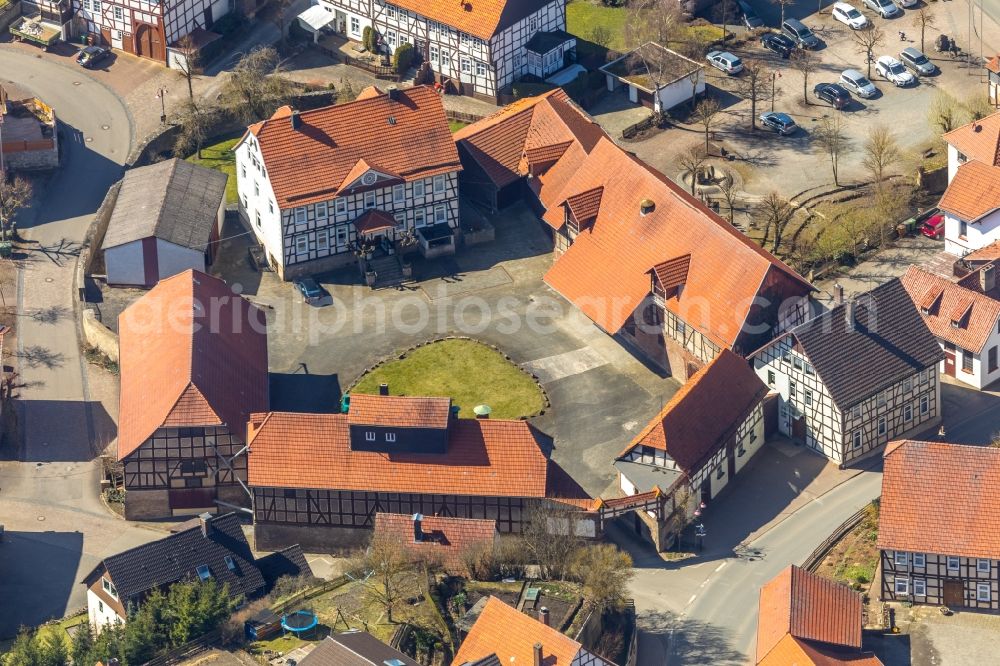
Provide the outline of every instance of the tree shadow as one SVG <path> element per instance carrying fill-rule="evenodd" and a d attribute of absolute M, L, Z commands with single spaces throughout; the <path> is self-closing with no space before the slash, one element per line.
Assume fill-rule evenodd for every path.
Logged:
<path fill-rule="evenodd" d="M 637 619 L 639 646 L 639 664 L 678 664 L 693 665 L 712 664 L 716 666 L 743 666 L 747 661 L 747 657 L 732 645 L 729 632 L 715 626 L 690 618 L 663 611 L 644 613 Z"/>
<path fill-rule="evenodd" d="M 42 367 L 48 369 L 53 369 L 62 366 L 65 362 L 65 356 L 60 352 L 54 352 L 48 348 L 38 345 L 25 346 L 22 350 L 12 352 L 12 355 L 22 361 L 27 367 L 34 368 Z"/>
<path fill-rule="evenodd" d="M 56 305 L 37 309 L 26 314 L 37 322 L 45 324 L 54 324 L 72 315 L 70 310 L 63 306 Z"/>

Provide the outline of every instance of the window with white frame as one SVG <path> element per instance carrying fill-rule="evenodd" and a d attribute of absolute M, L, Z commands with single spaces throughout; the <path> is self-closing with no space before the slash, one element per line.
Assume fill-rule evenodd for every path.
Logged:
<path fill-rule="evenodd" d="M 977 572 L 982 573 L 989 573 L 991 569 L 991 563 L 989 559 L 977 559 Z"/>
<path fill-rule="evenodd" d="M 767 370 L 767 382 L 769 386 L 773 386 L 776 382 L 776 376 L 774 370 Z"/>
<path fill-rule="evenodd" d="M 259 196 L 260 194 L 259 184 L 255 181 L 254 184 L 254 191 L 255 197 Z"/>
<path fill-rule="evenodd" d="M 814 371 L 813 367 L 810 363 L 806 362 L 804 362 L 804 370 L 807 375 L 813 375 Z"/>
<path fill-rule="evenodd" d="M 906 378 L 903 382 L 903 391 L 905 392 L 909 392 L 912 388 L 912 379 L 910 378 Z"/>
<path fill-rule="evenodd" d="M 538 21 L 537 17 L 532 16 L 529 20 L 529 33 L 534 33 L 538 28 Z"/>
<path fill-rule="evenodd" d="M 317 233 L 316 237 L 317 243 L 317 250 L 324 251 L 328 251 L 329 247 L 329 229 L 320 229 Z"/>
<path fill-rule="evenodd" d="M 476 61 L 475 64 L 476 75 L 482 77 L 487 76 L 487 69 L 486 64 L 480 61 Z"/>
<path fill-rule="evenodd" d="M 959 557 L 955 556 L 947 556 L 947 569 L 951 571 L 955 571 L 959 570 Z"/>
<path fill-rule="evenodd" d="M 327 202 L 320 202 L 315 205 L 315 211 L 317 219 L 324 219 L 328 217 Z"/>
<path fill-rule="evenodd" d="M 446 207 L 443 205 L 439 205 L 434 208 L 434 224 L 446 223 L 447 221 Z"/>
<path fill-rule="evenodd" d="M 925 558 L 925 554 L 921 553 L 913 553 L 913 567 L 924 567 L 926 562 Z"/>
<path fill-rule="evenodd" d="M 113 13 L 115 20 L 123 20 L 123 8 L 119 6 L 113 6 Z"/>
<path fill-rule="evenodd" d="M 361 31 L 359 18 L 351 15 L 350 20 L 350 29 L 351 33 L 355 35 L 359 35 Z"/>
<path fill-rule="evenodd" d="M 919 373 L 919 379 L 920 383 L 927 383 L 929 376 L 929 370 L 926 368 Z"/>
<path fill-rule="evenodd" d="M 268 205 L 269 214 L 273 215 L 275 210 L 275 205 L 273 200 L 269 200 Z"/>
<path fill-rule="evenodd" d="M 101 0 L 92 0 L 93 11 L 96 13 L 100 13 L 101 11 Z"/>
<path fill-rule="evenodd" d="M 803 368 L 802 363 L 802 359 L 797 356 L 792 356 L 792 364 L 795 369 L 801 371 Z"/>
<path fill-rule="evenodd" d="M 886 434 L 887 430 L 887 420 L 885 416 L 883 416 L 878 419 L 878 435 L 882 436 Z"/>
<path fill-rule="evenodd" d="M 926 415 L 929 410 L 929 400 L 927 395 L 920 397 L 920 415 Z"/>
<path fill-rule="evenodd" d="M 797 384 L 793 381 L 789 381 L 789 394 L 791 399 L 795 399 L 797 396 Z"/>
<path fill-rule="evenodd" d="M 375 441 L 376 439 L 376 433 L 373 431 L 366 431 L 365 435 L 366 439 L 366 441 Z"/>
<path fill-rule="evenodd" d="M 852 436 L 852 445 L 855 450 L 861 448 L 863 439 L 862 431 L 860 429 L 853 431 Z"/>
<path fill-rule="evenodd" d="M 83 8 L 88 11 L 92 10 L 91 9 L 91 5 L 90 0 L 83 0 Z"/>
<path fill-rule="evenodd" d="M 420 228 L 426 226 L 426 213 L 422 210 L 415 210 L 414 213 L 414 228 Z"/>
<path fill-rule="evenodd" d="M 308 254 L 309 247 L 308 236 L 304 235 L 295 236 L 295 244 L 296 254 L 300 255 L 303 254 Z"/>
<path fill-rule="evenodd" d="M 396 440 L 396 434 L 391 432 L 385 434 L 385 441 L 388 442 L 395 442 Z"/>
<path fill-rule="evenodd" d="M 438 175 L 433 177 L 433 190 L 435 194 L 440 193 L 444 193 L 446 190 L 446 180 L 444 175 Z"/>
<path fill-rule="evenodd" d="M 336 227 L 336 243 L 338 248 L 342 248 L 346 246 L 348 242 L 348 229 L 346 225 L 341 225 Z"/>
<path fill-rule="evenodd" d="M 391 29 L 386 30 L 386 41 L 388 45 L 392 48 L 394 48 L 396 44 L 396 32 Z"/>
<path fill-rule="evenodd" d="M 419 180 L 412 183 L 412 192 L 414 197 L 424 197 L 424 180 Z"/>
<path fill-rule="evenodd" d="M 405 200 L 405 185 L 401 184 L 393 185 L 392 194 L 394 203 L 403 203 Z"/>
<path fill-rule="evenodd" d="M 905 567 L 908 563 L 908 554 L 905 552 L 896 551 L 894 557 L 894 562 L 896 566 Z"/>
<path fill-rule="evenodd" d="M 883 391 L 878 394 L 877 399 L 877 406 L 883 406 L 886 404 L 887 400 L 888 391 Z"/>
<path fill-rule="evenodd" d="M 255 223 L 258 229 L 261 228 L 261 217 L 259 211 L 255 211 Z"/>
<path fill-rule="evenodd" d="M 922 578 L 913 578 L 913 594 L 916 596 L 926 596 L 926 580 Z"/>
<path fill-rule="evenodd" d="M 369 191 L 364 194 L 364 209 L 370 209 L 375 208 L 376 202 L 376 195 L 374 191 Z"/>
<path fill-rule="evenodd" d="M 804 399 L 805 405 L 813 405 L 813 395 L 811 390 L 805 388 L 804 393 Z"/>
<path fill-rule="evenodd" d="M 386 12 L 389 18 L 396 19 L 396 10 L 394 6 L 386 3 Z"/>
<path fill-rule="evenodd" d="M 443 48 L 441 48 L 440 61 L 441 66 L 450 65 L 450 50 Z"/>
<path fill-rule="evenodd" d="M 989 583 L 977 583 L 977 601 L 986 602 L 991 601 L 991 589 Z"/>
<path fill-rule="evenodd" d="M 118 598 L 117 591 L 115 587 L 109 578 L 103 576 L 102 581 L 102 586 L 105 592 L 106 592 L 114 598 L 116 599 Z"/>
<path fill-rule="evenodd" d="M 347 209 L 347 202 L 345 198 L 341 197 L 335 200 L 335 213 L 339 214 L 346 213 Z"/>
<path fill-rule="evenodd" d="M 472 69 L 471 68 L 471 60 L 465 56 L 460 59 L 461 65 L 461 72 L 467 74 L 471 73 Z"/>
<path fill-rule="evenodd" d="M 894 579 L 894 589 L 896 595 L 907 595 L 909 591 L 909 582 L 908 578 L 898 577 Z"/>
<path fill-rule="evenodd" d="M 294 216 L 295 224 L 307 224 L 307 209 L 304 207 L 298 207 L 294 209 Z"/>
<path fill-rule="evenodd" d="M 908 422 L 912 420 L 912 405 L 906 404 L 903 409 L 903 419 Z"/>
<path fill-rule="evenodd" d="M 429 48 L 429 55 L 431 62 L 437 63 L 439 60 L 439 50 L 437 45 L 431 44 Z"/>
<path fill-rule="evenodd" d="M 860 418 L 862 415 L 862 405 L 859 403 L 852 408 L 851 413 L 851 418 Z"/>
<path fill-rule="evenodd" d="M 461 34 L 460 32 L 461 42 L 462 44 L 466 45 L 470 44 L 472 39 L 470 35 L 464 32 L 462 32 Z"/>
<path fill-rule="evenodd" d="M 241 177 L 245 179 L 247 176 L 246 166 L 245 164 L 241 164 Z"/>

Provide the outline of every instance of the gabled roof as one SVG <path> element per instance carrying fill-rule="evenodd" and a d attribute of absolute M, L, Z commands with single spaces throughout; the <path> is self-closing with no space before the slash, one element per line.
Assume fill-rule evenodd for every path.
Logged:
<path fill-rule="evenodd" d="M 691 261 L 691 254 L 689 253 L 662 262 L 654 266 L 652 270 L 661 287 L 666 291 L 674 290 L 683 285 L 687 281 L 687 277 Z"/>
<path fill-rule="evenodd" d="M 600 204 L 603 192 L 603 185 L 567 198 L 565 204 L 579 224 L 596 218 L 600 208 Z"/>
<path fill-rule="evenodd" d="M 350 406 L 348 414 L 348 423 L 352 425 L 364 425 L 394 427 L 432 428 L 443 429 L 448 427 L 451 410 L 451 397 L 422 397 L 357 394 L 353 392 L 350 396 Z"/>
<path fill-rule="evenodd" d="M 330 635 L 319 643 L 311 652 L 299 661 L 300 666 L 387 666 L 397 661 L 404 666 L 419 666 L 418 662 L 406 655 L 383 643 L 367 632 L 355 631 Z"/>
<path fill-rule="evenodd" d="M 542 644 L 542 665 L 547 666 L 571 666 L 583 648 L 578 642 L 537 620 L 511 607 L 496 597 L 490 597 L 481 613 L 458 650 L 453 663 L 459 665 L 478 660 L 495 654 L 502 664 L 531 665 L 535 663 L 534 644 Z"/>
<path fill-rule="evenodd" d="M 1000 166 L 1000 111 L 979 120 L 973 121 L 944 134 L 942 138 L 968 158 L 989 166 Z"/>
<path fill-rule="evenodd" d="M 391 214 L 379 209 L 369 209 L 356 218 L 353 223 L 357 231 L 362 234 L 369 233 L 373 233 L 389 229 L 394 229 L 398 227 L 399 223 Z"/>
<path fill-rule="evenodd" d="M 439 516 L 424 516 L 421 520 L 421 530 L 424 536 L 420 541 L 415 540 L 414 519 L 411 514 L 379 513 L 375 517 L 374 533 L 376 537 L 381 536 L 397 542 L 402 549 L 417 557 L 438 558 L 448 571 L 465 573 L 463 556 L 470 548 L 481 545 L 492 545 L 498 536 L 496 520 L 462 518 Z"/>
<path fill-rule="evenodd" d="M 981 353 L 1000 318 L 1000 301 L 986 295 L 951 282 L 916 266 L 910 266 L 902 278 L 903 286 L 920 309 L 924 321 L 934 336 L 969 351 Z M 957 321 L 958 326 L 953 325 L 951 321 Z"/>
<path fill-rule="evenodd" d="M 253 487 L 322 489 L 509 497 L 548 497 L 548 473 L 550 462 L 542 448 L 542 435 L 524 420 L 456 419 L 449 426 L 448 449 L 446 453 L 389 453 L 351 450 L 348 429 L 348 415 L 271 412 L 254 415 L 249 429 L 248 480 Z"/>
<path fill-rule="evenodd" d="M 971 446 L 935 442 L 901 441 L 890 443 L 885 452 L 879 524 L 878 547 L 884 550 L 899 550 L 965 557 L 1000 559 L 1000 473 L 1000 448 Z"/>
<path fill-rule="evenodd" d="M 855 326 L 848 325 L 848 304 L 841 304 L 785 333 L 794 339 L 812 364 L 836 405 L 844 410 L 905 378 L 935 364 L 943 358 L 943 353 L 900 280 L 896 278 L 854 298 Z"/>
<path fill-rule="evenodd" d="M 544 3 L 537 0 L 393 0 L 396 5 L 482 39 L 487 40 L 495 34 L 543 7 Z"/>
<path fill-rule="evenodd" d="M 1000 167 L 990 165 L 977 161 L 970 161 L 959 166 L 939 203 L 939 208 L 967 222 L 975 222 L 1000 208 Z"/>
<path fill-rule="evenodd" d="M 297 130 L 288 115 L 278 115 L 249 127 L 243 141 L 252 135 L 257 139 L 278 205 L 283 209 L 331 199 L 344 187 L 346 177 L 362 160 L 409 181 L 460 169 L 460 162 L 439 95 L 426 85 L 395 91 L 399 101 L 392 101 L 390 94 L 377 94 L 366 89 L 365 95 L 352 102 L 298 113 Z"/>
<path fill-rule="evenodd" d="M 767 393 L 767 388 L 744 359 L 729 350 L 723 349 L 716 358 L 699 370 L 675 393 L 667 404 L 633 440 L 620 458 L 639 445 L 665 451 L 687 475 L 692 475 L 747 418 Z"/>
<path fill-rule="evenodd" d="M 600 209 L 595 223 L 579 235 L 545 275 L 546 283 L 576 305 L 608 333 L 617 333 L 650 291 L 649 271 L 667 259 L 691 254 L 690 266 L 683 294 L 666 300 L 665 307 L 721 347 L 732 347 L 743 330 L 754 301 L 766 279 L 779 275 L 804 295 L 813 289 L 802 277 L 753 242 L 667 178 L 607 139 L 602 139 L 582 160 L 569 163 L 573 174 L 560 189 L 542 188 L 541 199 L 549 214 L 573 196 L 603 185 Z M 656 207 L 644 216 L 640 211 L 640 202 L 650 198 Z"/>
<path fill-rule="evenodd" d="M 286 577 L 296 578 L 302 576 L 312 576 L 312 571 L 300 546 L 297 544 L 269 554 L 257 560 L 257 565 L 270 589 L 279 578 Z"/>
<path fill-rule="evenodd" d="M 849 648 L 830 647 L 822 644 L 803 640 L 788 634 L 783 637 L 767 655 L 757 663 L 757 666 L 883 666 L 881 660 L 871 652 L 862 652 Z"/>
<path fill-rule="evenodd" d="M 120 460 L 131 454 L 160 427 L 207 426 L 226 425 L 234 436 L 242 438 L 250 413 L 268 408 L 268 375 L 266 325 L 263 313 L 228 287 L 222 280 L 193 269 L 160 281 L 119 316 L 120 380 L 121 384 L 118 435 L 118 456 Z"/>
<path fill-rule="evenodd" d="M 756 663 L 760 664 L 787 635 L 805 641 L 860 650 L 862 639 L 862 600 L 860 595 L 846 586 L 809 572 L 794 565 L 790 565 L 760 589 L 756 655 Z"/>
<path fill-rule="evenodd" d="M 140 601 L 143 595 L 154 589 L 187 579 L 198 579 L 198 567 L 207 566 L 210 574 L 220 585 L 228 584 L 232 596 L 243 595 L 250 599 L 267 591 L 265 581 L 256 564 L 236 512 L 218 516 L 210 516 L 207 523 L 207 535 L 203 534 L 200 520 L 190 521 L 184 529 L 165 537 L 105 558 L 98 565 L 87 578 L 88 582 L 103 568 L 107 571 L 124 606 L 128 607 L 129 602 Z M 233 568 L 226 560 L 227 556 L 233 563 Z"/>
<path fill-rule="evenodd" d="M 126 170 L 102 245 L 104 250 L 149 237 L 154 237 L 187 248 L 202 251 L 207 249 L 213 228 L 217 222 L 217 213 L 224 200 L 227 177 L 225 173 L 174 158 L 150 165 Z"/>

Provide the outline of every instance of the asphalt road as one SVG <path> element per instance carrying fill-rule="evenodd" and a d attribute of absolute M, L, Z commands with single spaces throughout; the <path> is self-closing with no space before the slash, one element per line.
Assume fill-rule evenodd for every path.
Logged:
<path fill-rule="evenodd" d="M 0 47 L 0 71 L 3 77 L 52 106 L 59 118 L 63 165 L 51 178 L 32 210 L 19 221 L 19 232 L 35 245 L 25 254 L 18 289 L 19 316 L 17 324 L 20 379 L 19 421 L 22 435 L 20 462 L 0 462 L 0 520 L 6 531 L 0 550 L 0 598 L 19 602 L 0 604 L 0 637 L 9 636 L 20 624 L 35 624 L 85 605 L 85 589 L 78 583 L 101 557 L 155 538 L 159 533 L 127 524 L 111 515 L 97 496 L 100 473 L 93 451 L 107 442 L 91 443 L 95 420 L 108 418 L 98 403 L 89 403 L 74 306 L 73 274 L 84 233 L 109 186 L 120 177 L 133 139 L 128 110 L 112 92 L 82 71 Z"/>

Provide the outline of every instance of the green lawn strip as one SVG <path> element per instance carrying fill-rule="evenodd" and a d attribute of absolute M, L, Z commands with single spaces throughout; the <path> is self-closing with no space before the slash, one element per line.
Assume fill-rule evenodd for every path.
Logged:
<path fill-rule="evenodd" d="M 612 37 L 607 46 L 611 49 L 620 50 L 625 49 L 624 36 L 624 28 L 627 18 L 626 8 L 620 7 L 608 7 L 598 3 L 594 3 L 589 0 L 573 0 L 567 6 L 567 32 L 589 40 L 592 34 L 593 29 L 599 25 L 608 28 Z"/>
<path fill-rule="evenodd" d="M 450 130 L 453 133 L 467 126 L 469 123 L 464 122 L 456 120 L 449 120 L 449 124 Z"/>
<path fill-rule="evenodd" d="M 388 362 L 370 372 L 351 390 L 355 393 L 377 394 L 380 383 L 388 383 L 392 395 L 452 397 L 454 405 L 460 406 L 460 418 L 474 418 L 473 408 L 482 403 L 492 407 L 492 417 L 512 419 L 535 414 L 544 407 L 543 395 L 533 379 L 507 360 L 495 350 L 478 342 L 467 340 L 444 340 L 415 349 L 408 353 L 405 358 Z"/>
<path fill-rule="evenodd" d="M 235 154 L 231 151 L 239 141 L 241 137 L 235 137 L 202 148 L 202 156 L 200 160 L 196 155 L 188 156 L 187 161 L 209 168 L 224 172 L 229 176 L 226 188 L 226 203 L 231 204 L 237 203 L 238 198 Z"/>

